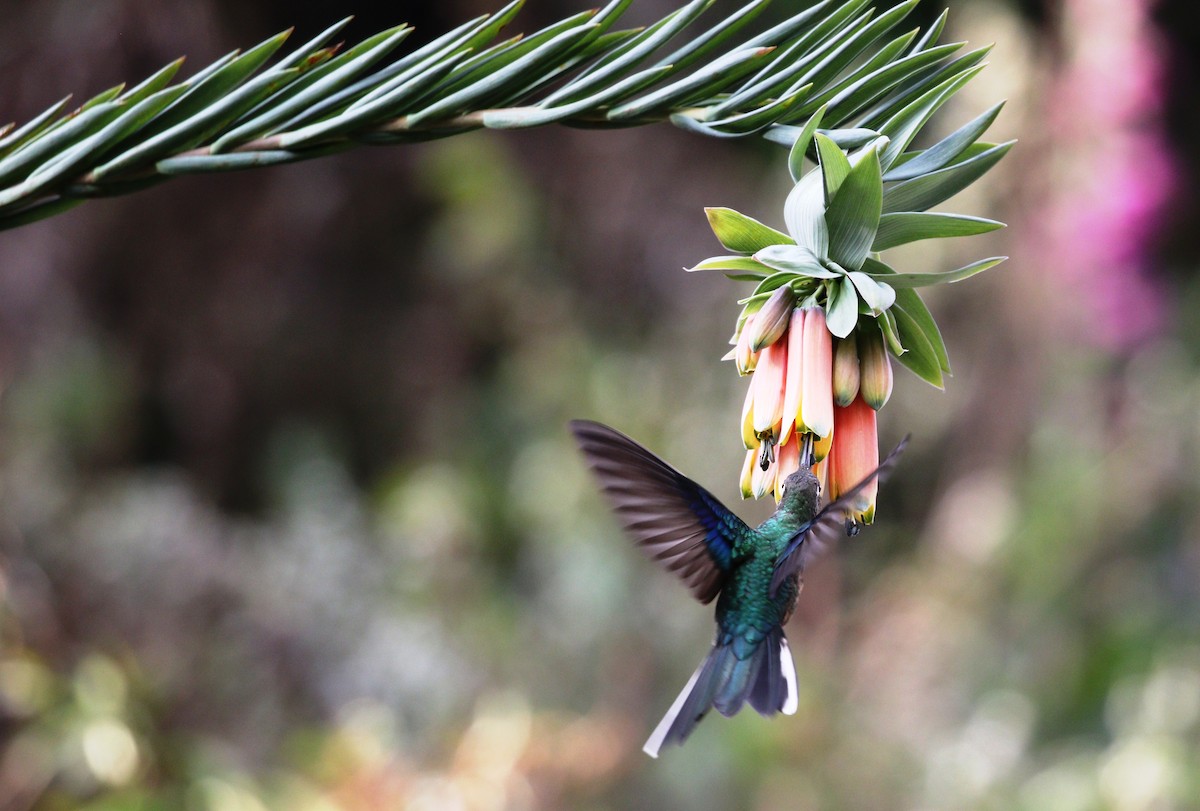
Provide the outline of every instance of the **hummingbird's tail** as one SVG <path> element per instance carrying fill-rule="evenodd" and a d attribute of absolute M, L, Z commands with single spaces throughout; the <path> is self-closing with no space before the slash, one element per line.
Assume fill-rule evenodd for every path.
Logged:
<path fill-rule="evenodd" d="M 736 655 L 743 647 L 738 640 L 715 643 L 709 654 L 701 663 L 643 747 L 644 752 L 656 758 L 662 745 L 682 744 L 709 709 L 714 707 L 725 716 L 732 716 L 748 701 L 761 715 L 769 716 L 779 712 L 790 715 L 795 713 L 798 705 L 795 667 L 783 630 L 778 626 L 766 636 L 745 659 Z"/>

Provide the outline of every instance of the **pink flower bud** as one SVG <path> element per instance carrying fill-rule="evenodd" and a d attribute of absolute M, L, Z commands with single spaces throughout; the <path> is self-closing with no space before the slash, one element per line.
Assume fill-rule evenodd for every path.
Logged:
<path fill-rule="evenodd" d="M 890 396 L 893 385 L 893 377 L 890 360 L 882 333 L 872 335 L 868 333 L 863 336 L 859 350 L 860 372 L 860 388 L 862 397 L 871 408 L 878 410 L 886 403 Z"/>
<path fill-rule="evenodd" d="M 750 349 L 756 352 L 777 341 L 782 335 L 788 325 L 795 297 L 789 286 L 785 284 L 775 290 L 755 316 L 750 337 Z"/>
<path fill-rule="evenodd" d="M 860 379 L 859 357 L 857 347 L 856 332 L 852 331 L 848 336 L 835 342 L 833 365 L 833 392 L 835 405 L 845 407 L 852 403 L 859 391 Z"/>

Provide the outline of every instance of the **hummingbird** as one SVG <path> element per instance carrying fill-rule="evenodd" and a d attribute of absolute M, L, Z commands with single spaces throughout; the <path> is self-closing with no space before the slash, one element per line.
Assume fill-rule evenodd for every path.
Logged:
<path fill-rule="evenodd" d="M 882 480 L 890 473 L 908 441 L 906 436 L 873 472 L 823 508 L 819 508 L 820 482 L 806 463 L 785 479 L 776 512 L 752 529 L 709 492 L 626 435 L 595 421 L 573 420 L 569 427 L 624 529 L 644 552 L 681 579 L 703 605 L 716 599 L 714 644 L 642 748 L 655 759 L 663 745 L 681 745 L 711 708 L 731 717 L 748 702 L 760 715 L 794 714 L 798 707 L 796 670 L 783 628 L 797 604 L 806 565 L 840 536 L 858 531 L 848 518 L 851 501 L 875 476 Z"/>

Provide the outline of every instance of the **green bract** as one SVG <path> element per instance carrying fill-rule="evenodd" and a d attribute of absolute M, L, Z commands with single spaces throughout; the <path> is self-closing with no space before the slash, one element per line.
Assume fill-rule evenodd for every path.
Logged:
<path fill-rule="evenodd" d="M 1004 261 L 1005 257 L 990 257 L 947 272 L 901 272 L 879 259 L 879 251 L 920 240 L 981 234 L 1004 226 L 1001 222 L 973 216 L 925 211 L 971 183 L 994 165 L 1012 147 L 1012 141 L 998 145 L 977 141 L 1002 107 L 995 106 L 925 150 L 905 151 L 931 115 L 978 70 L 972 61 L 946 75 L 945 67 L 913 80 L 900 107 L 875 128 L 864 125 L 882 117 L 877 111 L 849 127 L 822 129 L 829 109 L 820 106 L 803 126 L 788 127 L 771 138 L 790 147 L 788 163 L 795 184 L 784 205 L 785 234 L 728 208 L 706 208 L 711 226 L 724 247 L 737 255 L 716 257 L 701 262 L 691 270 L 719 270 L 736 279 L 756 282 L 754 292 L 743 300 L 734 342 L 748 318 L 785 284 L 797 306 L 823 306 L 829 333 L 844 339 L 873 321 L 900 362 L 930 384 L 941 387 L 950 367 L 941 333 L 915 288 L 965 279 Z M 804 172 L 805 161 L 817 164 Z"/>

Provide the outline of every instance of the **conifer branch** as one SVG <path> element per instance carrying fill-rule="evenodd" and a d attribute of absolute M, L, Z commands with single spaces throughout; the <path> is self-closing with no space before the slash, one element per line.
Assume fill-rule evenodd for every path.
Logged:
<path fill-rule="evenodd" d="M 790 147 L 813 114 L 823 108 L 824 133 L 844 148 L 869 139 L 884 122 L 943 87 L 938 105 L 979 69 L 985 49 L 954 57 L 962 43 L 939 45 L 945 14 L 927 31 L 890 35 L 917 5 L 909 0 L 876 15 L 868 0 L 824 0 L 759 34 L 738 37 L 770 0 L 755 0 L 664 54 L 665 46 L 695 24 L 714 0 L 693 0 L 646 28 L 614 28 L 632 0 L 613 0 L 602 8 L 580 13 L 527 36 L 498 39 L 524 2 L 515 0 L 497 12 L 472 20 L 416 49 L 395 55 L 413 28 L 400 24 L 348 48 L 328 44 L 350 20 L 343 20 L 270 65 L 292 32 L 283 32 L 246 51 L 233 51 L 184 81 L 172 83 L 183 59 L 175 60 L 133 88 L 115 86 L 68 113 L 69 96 L 24 125 L 0 127 L 0 231 L 62 212 L 89 198 L 126 194 L 182 174 L 230 171 L 316 158 L 364 144 L 406 143 L 446 137 L 480 128 L 515 129 L 556 123 L 582 127 L 613 128 L 667 121 L 687 130 L 715 137 L 742 137 L 757 133 Z"/>

